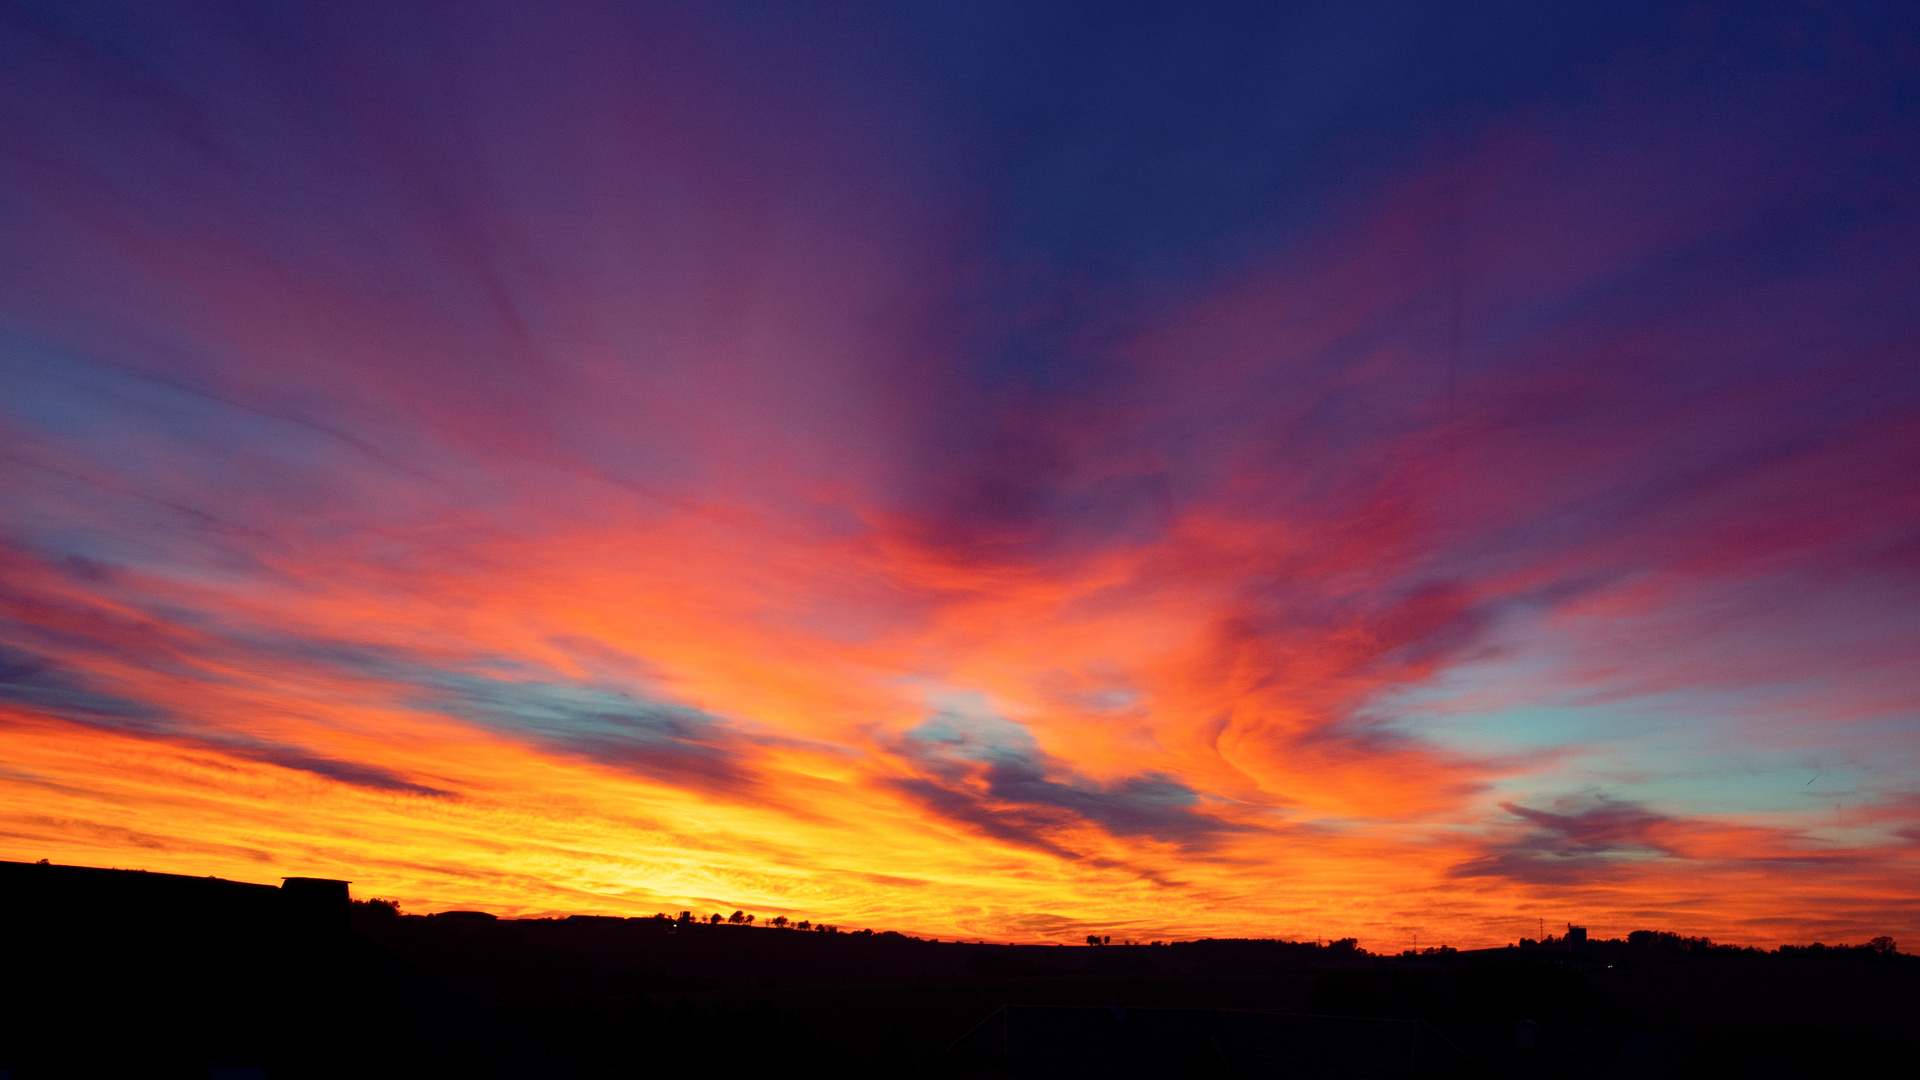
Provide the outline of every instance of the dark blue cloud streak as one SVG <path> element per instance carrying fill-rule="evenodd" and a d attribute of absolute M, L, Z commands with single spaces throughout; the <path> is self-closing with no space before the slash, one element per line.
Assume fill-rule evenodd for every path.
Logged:
<path fill-rule="evenodd" d="M 1067 857 L 1081 857 L 1063 842 L 1060 834 L 1090 824 L 1116 837 L 1148 837 L 1195 852 L 1206 851 L 1223 836 L 1246 828 L 1200 811 L 1197 792 L 1171 777 L 1152 771 L 1106 783 L 1054 778 L 1066 771 L 1062 763 L 1048 760 L 1026 728 L 998 717 L 942 712 L 905 733 L 895 752 L 922 775 L 888 781 L 893 787 L 940 816 L 1005 841 Z"/>

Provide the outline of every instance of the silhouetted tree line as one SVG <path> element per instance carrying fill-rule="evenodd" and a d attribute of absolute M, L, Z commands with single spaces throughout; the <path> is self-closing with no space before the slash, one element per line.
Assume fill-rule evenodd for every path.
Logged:
<path fill-rule="evenodd" d="M 1771 950 L 1748 946 L 1716 942 L 1705 936 L 1686 936 L 1666 931 L 1636 930 L 1623 939 L 1587 939 L 1582 943 L 1589 952 L 1616 953 L 1621 951 L 1695 955 L 1767 955 L 1821 957 L 1881 958 L 1899 955 L 1896 939 L 1883 934 L 1859 945 L 1837 944 L 1783 945 Z M 1569 946 L 1568 938 L 1549 935 L 1540 940 L 1522 937 L 1517 944 L 1521 948 L 1563 949 Z M 1428 948 L 1422 955 L 1435 954 L 1437 950 Z"/>
<path fill-rule="evenodd" d="M 1873 1075 L 1880 1062 L 1920 1051 L 1895 1018 L 1920 1004 L 1920 961 L 1899 954 L 1893 945 L 1747 950 L 1664 932 L 1627 939 L 1590 939 L 1577 951 L 1565 937 L 1548 939 L 1556 948 L 1471 950 L 1431 945 L 1407 960 L 1367 953 L 1353 937 L 1319 942 L 1227 938 L 1135 945 L 1103 932 L 1085 948 L 936 942 L 890 932 L 775 934 L 773 919 L 694 918 L 676 919 L 532 920 L 435 926 L 435 918 L 390 921 L 392 948 L 505 1000 L 512 1019 L 540 1039 L 568 1047 L 607 1075 L 803 1075 L 937 1077 L 950 1067 L 939 1049 L 1002 1003 L 1020 1001 L 1252 1008 L 1427 1019 L 1498 1076 L 1599 1076 L 1636 1033 L 1656 1032 L 1669 1076 Z M 503 967 L 464 968 L 473 956 L 493 950 Z M 438 939 L 453 955 L 426 947 Z M 1515 1043 L 1524 1022 L 1528 1045 Z"/>
<path fill-rule="evenodd" d="M 717 912 L 703 918 L 688 910 L 683 910 L 676 918 L 663 912 L 654 914 L 651 919 L 685 926 L 693 924 L 751 926 L 756 922 L 756 915 L 736 909 L 729 917 Z M 791 920 L 782 914 L 761 922 L 761 926 L 775 929 L 835 933 L 841 932 L 837 926 L 824 923 L 814 923 L 808 920 Z"/>
<path fill-rule="evenodd" d="M 1578 944 L 1592 952 L 1615 952 L 1624 949 L 1695 955 L 1768 955 L 1842 958 L 1879 958 L 1900 955 L 1893 937 L 1881 934 L 1860 945 L 1837 944 L 1783 945 L 1772 950 L 1715 942 L 1706 936 L 1685 936 L 1667 931 L 1635 930 L 1624 939 L 1578 938 Z M 685 909 L 676 917 L 657 912 L 650 919 L 681 926 L 697 924 L 765 927 L 774 929 L 918 941 L 924 940 L 892 931 L 876 932 L 870 929 L 846 933 L 834 925 L 780 915 L 762 920 L 740 909 L 727 916 L 717 912 L 703 917 Z M 1258 943 L 1265 946 L 1324 949 L 1337 954 L 1373 956 L 1359 947 L 1358 938 L 1348 937 L 1311 943 L 1275 939 L 1203 938 L 1170 944 Z M 354 909 L 376 919 L 399 917 L 401 905 L 395 900 L 371 898 L 353 901 Z M 1540 939 L 1520 937 L 1516 946 L 1523 949 L 1567 949 L 1576 942 L 1571 936 L 1549 934 Z M 1462 955 L 1454 946 L 1443 944 L 1401 952 L 1402 957 L 1443 958 Z M 1090 947 L 1112 945 L 1112 935 L 1087 934 L 1083 943 Z M 1168 941 L 1122 941 L 1127 946 L 1167 947 Z"/>
<path fill-rule="evenodd" d="M 1804 946 L 1781 946 L 1775 953 L 1785 956 L 1812 957 L 1883 958 L 1898 955 L 1897 942 L 1889 936 L 1882 935 L 1871 939 L 1866 944 L 1856 945 L 1841 944 L 1828 946 L 1818 942 Z"/>

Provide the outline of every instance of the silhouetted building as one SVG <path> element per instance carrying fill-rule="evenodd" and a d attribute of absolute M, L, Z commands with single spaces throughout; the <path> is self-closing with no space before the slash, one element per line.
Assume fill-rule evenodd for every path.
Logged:
<path fill-rule="evenodd" d="M 286 908 L 298 918 L 308 920 L 311 925 L 345 929 L 348 924 L 350 909 L 349 881 L 301 877 L 282 878 L 281 890 Z"/>
<path fill-rule="evenodd" d="M 389 987 L 404 986 L 413 999 L 434 1006 L 441 1000 L 350 932 L 347 882 L 293 877 L 280 886 L 138 871 L 0 862 L 0 938 L 8 977 L 0 982 L 0 1065 L 20 1076 L 258 1076 L 295 1061 L 318 1074 L 357 1075 L 412 1050 L 400 1021 L 382 1012 Z"/>
<path fill-rule="evenodd" d="M 1401 1077 L 1466 1077 L 1483 1075 L 1474 1063 L 1423 1021 L 1316 1015 L 1254 1010 L 1104 1007 L 1006 1006 L 996 1012 L 950 1046 L 965 1076 L 1019 1080 L 1185 1080 L 1207 1076 L 1243 1080 L 1344 1080 Z"/>
<path fill-rule="evenodd" d="M 208 877 L 35 863 L 0 862 L 0 913 L 20 919 L 44 921 L 52 918 L 78 925 L 124 924 L 127 920 L 184 922 L 191 925 L 264 925 L 308 929 L 345 929 L 350 909 L 348 881 L 300 877 L 285 878 L 280 888 Z"/>

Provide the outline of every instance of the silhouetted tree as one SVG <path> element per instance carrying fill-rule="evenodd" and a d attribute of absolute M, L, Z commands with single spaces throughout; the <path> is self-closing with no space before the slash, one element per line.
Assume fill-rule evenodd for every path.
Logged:
<path fill-rule="evenodd" d="M 715 925 L 719 925 L 723 923 L 725 917 L 721 914 L 716 912 L 712 914 L 709 920 L 710 924 Z"/>
<path fill-rule="evenodd" d="M 814 928 L 812 924 L 809 920 L 802 920 L 794 924 L 795 928 L 802 931 L 808 931 Z"/>
<path fill-rule="evenodd" d="M 771 924 L 777 928 L 785 928 L 789 921 L 786 916 L 776 916 L 770 920 Z"/>
<path fill-rule="evenodd" d="M 744 924 L 748 919 L 741 910 L 737 910 L 726 920 L 731 924 Z"/>
<path fill-rule="evenodd" d="M 1096 935 L 1087 935 L 1085 939 L 1085 943 L 1090 946 L 1097 946 L 1102 944 L 1102 940 L 1100 936 Z"/>
<path fill-rule="evenodd" d="M 1877 953 L 1884 956 L 1893 954 L 1897 952 L 1895 939 L 1885 934 L 1871 939 L 1869 943 L 1870 947 Z"/>

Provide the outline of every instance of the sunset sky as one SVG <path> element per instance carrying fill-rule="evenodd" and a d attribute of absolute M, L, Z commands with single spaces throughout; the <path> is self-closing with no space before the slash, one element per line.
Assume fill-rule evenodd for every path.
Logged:
<path fill-rule="evenodd" d="M 972 941 L 1356 936 L 1366 949 L 1500 944 L 1577 922 L 1603 938 L 1647 927 L 1748 944 L 1920 937 L 1920 9 L 1910 4 L 695 3 L 57 3 L 0 8 L 0 857 L 238 878 L 337 877 L 416 912 L 472 907 L 507 915 L 745 911 Z"/>

